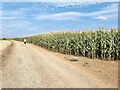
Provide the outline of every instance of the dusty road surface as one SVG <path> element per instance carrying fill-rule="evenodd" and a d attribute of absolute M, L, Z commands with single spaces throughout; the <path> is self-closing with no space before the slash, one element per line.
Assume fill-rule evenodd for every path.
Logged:
<path fill-rule="evenodd" d="M 98 88 L 109 87 L 107 88 L 116 87 L 117 89 L 117 79 L 113 80 L 115 78 L 112 78 L 112 82 L 107 83 L 103 81 L 103 80 L 88 74 L 87 73 L 86 69 L 79 68 L 75 65 L 65 60 L 62 60 L 63 57 L 60 58 L 60 57 L 51 52 L 34 45 L 30 44 L 26 44 L 26 45 L 21 42 L 13 41 L 13 45 L 11 49 L 11 53 L 8 55 L 6 60 L 3 60 L 3 69 L 2 67 L 3 74 L 3 78 L 2 87 L 5 88 L 65 88 Z M 115 77 L 117 77 L 117 76 L 115 73 Z M 116 83 L 112 83 L 115 82 L 116 80 Z"/>
<path fill-rule="evenodd" d="M 7 52 L 7 51 L 11 44 L 11 41 L 0 40 L 0 90 L 2 87 L 2 54 Z"/>

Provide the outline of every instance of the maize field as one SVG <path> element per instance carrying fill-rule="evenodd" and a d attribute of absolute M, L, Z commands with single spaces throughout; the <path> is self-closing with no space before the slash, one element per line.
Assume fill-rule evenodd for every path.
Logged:
<path fill-rule="evenodd" d="M 22 40 L 25 38 L 27 39 L 27 42 L 32 43 L 34 44 L 42 47 L 55 52 L 59 52 L 60 53 L 73 55 L 86 57 L 91 58 L 96 58 L 104 60 L 120 60 L 120 32 L 119 30 L 115 28 L 113 29 L 108 29 L 99 28 L 95 30 L 81 31 L 76 31 L 60 32 L 56 32 L 44 34 L 33 36 L 32 36 L 21 38 L 15 38 L 14 40 L 24 41 Z"/>

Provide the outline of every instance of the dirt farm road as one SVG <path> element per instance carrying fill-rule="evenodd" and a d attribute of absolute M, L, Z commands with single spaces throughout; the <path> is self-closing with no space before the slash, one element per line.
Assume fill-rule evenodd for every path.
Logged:
<path fill-rule="evenodd" d="M 109 87 L 112 85 L 108 85 L 108 86 L 103 83 L 97 82 L 88 75 L 87 75 L 81 71 L 81 70 L 75 67 L 64 60 L 62 60 L 48 51 L 45 50 L 40 47 L 30 44 L 26 44 L 26 45 L 21 42 L 13 41 L 13 45 L 12 47 L 9 55 L 7 55 L 7 59 L 3 60 L 3 69 L 2 67 L 3 76 L 2 87 L 5 88 L 90 88 L 105 87 Z"/>

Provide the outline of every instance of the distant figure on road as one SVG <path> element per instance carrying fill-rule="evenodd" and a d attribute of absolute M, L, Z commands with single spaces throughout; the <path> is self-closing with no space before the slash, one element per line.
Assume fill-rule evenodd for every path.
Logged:
<path fill-rule="evenodd" d="M 24 38 L 24 44 L 28 43 L 27 42 L 26 38 L 25 40 Z"/>

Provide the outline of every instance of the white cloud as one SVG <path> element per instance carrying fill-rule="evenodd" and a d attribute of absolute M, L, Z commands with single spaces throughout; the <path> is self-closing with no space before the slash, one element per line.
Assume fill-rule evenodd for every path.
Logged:
<path fill-rule="evenodd" d="M 60 13 L 47 15 L 39 15 L 35 18 L 38 19 L 51 19 L 60 20 L 64 20 L 75 19 L 75 18 L 80 16 L 81 14 L 78 12 L 63 12 L 65 13 Z"/>
<path fill-rule="evenodd" d="M 107 18 L 103 16 L 99 16 L 97 17 L 96 18 L 96 19 L 105 20 L 107 20 Z"/>
<path fill-rule="evenodd" d="M 0 10 L 0 18 L 2 15 L 2 10 Z"/>
<path fill-rule="evenodd" d="M 72 12 L 73 13 L 69 12 L 59 13 L 55 14 L 45 15 L 39 15 L 35 18 L 40 19 L 52 19 L 61 20 L 76 19 L 76 17 L 81 16 L 96 16 L 104 14 L 109 14 L 119 12 L 117 11 L 118 5 L 117 3 L 114 3 L 110 5 L 106 7 L 105 7 L 100 11 L 93 12 L 89 13 Z M 53 10 L 56 8 L 52 7 L 49 7 L 49 4 L 51 3 L 44 3 L 42 8 L 39 3 L 34 3 L 33 6 L 25 8 L 23 7 L 16 10 L 6 10 L 4 11 L 0 10 L 0 15 L 4 14 L 3 15 L 5 20 L 5 18 L 12 19 L 13 17 L 17 18 L 15 17 L 23 17 L 28 15 L 32 15 L 34 14 L 28 14 L 29 10 L 30 12 L 31 13 L 32 11 L 36 11 L 34 10 L 39 11 L 36 13 L 40 12 L 42 14 L 41 12 L 44 12 L 44 10 L 49 9 Z M 71 6 L 69 7 L 73 6 L 71 7 L 78 6 L 84 7 L 86 6 L 99 3 L 103 3 L 100 1 L 96 2 L 52 2 L 51 4 L 55 6 L 56 7 L 67 7 Z M 70 15 L 65 15 L 68 13 Z M 72 14 L 74 13 L 74 15 Z"/>
<path fill-rule="evenodd" d="M 118 3 L 113 3 L 103 8 L 103 10 L 107 10 L 114 9 L 118 9 Z"/>
<path fill-rule="evenodd" d="M 41 4 L 37 3 L 33 3 L 32 5 L 28 7 L 23 7 L 21 4 L 21 7 L 16 9 L 12 10 L 8 8 L 5 10 L 0 10 L 0 14 L 1 12 L 3 16 L 14 17 L 12 16 L 16 17 L 20 17 L 29 16 L 33 16 L 33 15 L 38 13 L 38 12 L 42 13 L 46 10 L 49 9 L 54 10 L 54 8 L 52 8 L 48 7 L 48 4 L 45 4 L 45 5 L 41 7 Z M 33 13 L 34 12 L 36 13 Z"/>
<path fill-rule="evenodd" d="M 118 15 L 119 14 L 110 14 L 108 15 L 99 16 L 92 18 L 95 19 L 104 20 L 108 20 L 117 19 Z"/>
<path fill-rule="evenodd" d="M 118 3 L 114 3 L 110 4 L 110 5 L 103 8 L 101 9 L 103 10 L 88 13 L 74 12 L 68 12 L 60 13 L 45 15 L 37 15 L 36 19 L 48 19 L 63 20 L 68 20 L 75 19 L 79 17 L 84 17 L 84 16 L 96 18 L 96 19 L 107 20 L 108 16 L 110 18 L 112 14 L 117 14 L 118 12 Z M 58 3 L 52 3 L 57 7 L 65 7 L 72 6 L 70 7 L 74 6 L 73 7 L 77 5 L 83 7 L 81 6 L 86 6 L 99 3 L 103 3 L 101 2 L 81 2 L 83 3 L 79 2 L 63 2 L 65 3 L 61 2 L 56 2 Z M 107 15 L 106 17 L 104 16 Z"/>
<path fill-rule="evenodd" d="M 119 0 L 58 0 L 60 1 L 56 0 L 2 0 L 2 2 L 119 2 Z"/>
<path fill-rule="evenodd" d="M 94 16 L 101 15 L 110 14 L 117 13 L 119 11 L 116 9 L 111 9 L 107 10 L 103 10 L 94 12 L 88 13 L 87 17 L 88 16 Z"/>
<path fill-rule="evenodd" d="M 46 19 L 44 20 L 48 19 L 61 20 L 67 20 L 76 19 L 80 17 L 83 17 L 88 16 L 86 17 L 91 17 L 103 20 L 107 20 L 107 16 L 106 18 L 102 16 L 106 15 L 117 14 L 118 10 L 117 8 L 112 8 L 114 9 L 108 9 L 94 12 L 86 13 L 74 12 L 70 12 L 58 13 L 54 14 L 42 15 L 38 15 L 34 18 L 43 20 Z"/>
<path fill-rule="evenodd" d="M 9 20 L 16 19 L 20 19 L 21 18 L 22 19 L 24 17 L 4 17 L 0 16 L 0 20 Z"/>
<path fill-rule="evenodd" d="M 55 7 L 60 7 L 58 8 L 65 7 L 84 7 L 94 4 L 101 3 L 99 2 L 56 2 L 58 3 L 53 3 Z"/>
<path fill-rule="evenodd" d="M 17 10 L 3 10 L 2 13 L 3 16 L 13 16 L 11 17 L 16 16 L 21 16 L 25 14 L 28 10 L 29 9 L 21 8 Z"/>
<path fill-rule="evenodd" d="M 0 3 L 0 10 L 2 10 L 2 3 Z"/>
<path fill-rule="evenodd" d="M 15 19 L 24 18 L 19 16 L 20 12 L 18 11 L 13 12 L 15 11 L 6 11 L 0 10 L 0 20 L 4 20 Z"/>
<path fill-rule="evenodd" d="M 95 18 L 93 19 L 105 20 L 109 20 L 107 19 L 118 17 L 118 3 L 113 3 L 108 6 L 105 7 L 100 11 L 92 14 L 96 15 L 96 14 L 100 16 L 93 17 Z"/>

